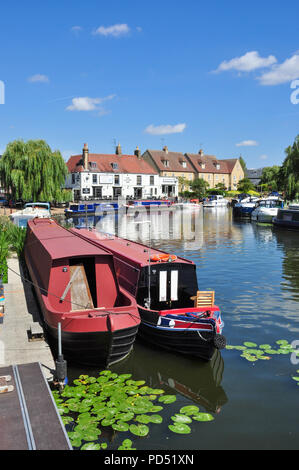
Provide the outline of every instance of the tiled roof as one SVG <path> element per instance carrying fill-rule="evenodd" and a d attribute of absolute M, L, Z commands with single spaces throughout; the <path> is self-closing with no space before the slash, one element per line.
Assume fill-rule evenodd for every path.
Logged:
<path fill-rule="evenodd" d="M 238 159 L 218 159 L 212 155 L 206 155 L 194 154 L 186 153 L 186 155 L 195 168 L 198 173 L 210 173 L 227 174 L 231 173 Z M 201 164 L 206 165 L 202 168 Z M 219 169 L 217 169 L 217 164 L 219 165 Z"/>
<path fill-rule="evenodd" d="M 89 166 L 88 170 L 92 172 L 116 173 L 117 174 L 121 173 L 132 174 L 149 174 L 153 175 L 158 173 L 146 161 L 141 158 L 139 158 L 135 155 L 99 154 L 95 154 L 89 153 L 88 158 Z M 70 157 L 67 163 L 68 171 L 70 172 L 80 172 L 84 171 L 82 155 L 75 155 Z M 117 167 L 113 168 L 111 164 L 117 164 Z M 91 162 L 95 164 L 95 167 L 91 166 Z"/>
<path fill-rule="evenodd" d="M 180 172 L 190 172 L 194 173 L 195 171 L 194 169 L 184 154 L 179 152 L 174 152 L 168 151 L 167 153 L 162 150 L 147 150 L 148 154 L 151 156 L 159 171 Z M 164 161 L 169 161 L 169 166 L 165 166 Z M 186 162 L 186 167 L 183 166 L 182 162 Z"/>

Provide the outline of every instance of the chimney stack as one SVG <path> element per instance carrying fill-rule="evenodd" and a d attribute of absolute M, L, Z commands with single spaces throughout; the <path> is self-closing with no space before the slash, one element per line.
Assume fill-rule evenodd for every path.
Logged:
<path fill-rule="evenodd" d="M 163 150 L 167 155 L 168 153 L 168 148 L 169 147 L 165 146 L 164 145 Z"/>
<path fill-rule="evenodd" d="M 139 160 L 141 157 L 141 152 L 139 148 L 137 147 L 139 146 L 137 146 L 134 152 L 134 156 L 135 154 L 138 158 Z"/>
<path fill-rule="evenodd" d="M 198 153 L 199 153 L 200 156 L 203 156 L 204 154 L 203 150 L 201 148 Z"/>
<path fill-rule="evenodd" d="M 122 153 L 121 147 L 119 142 L 116 148 L 116 152 L 115 150 L 116 155 L 121 155 Z"/>
<path fill-rule="evenodd" d="M 85 143 L 83 149 L 83 162 L 84 170 L 88 170 L 88 158 L 89 152 L 88 145 L 89 144 Z"/>

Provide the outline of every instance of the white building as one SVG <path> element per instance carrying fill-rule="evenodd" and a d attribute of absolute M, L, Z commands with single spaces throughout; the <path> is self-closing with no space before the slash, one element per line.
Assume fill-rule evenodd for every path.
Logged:
<path fill-rule="evenodd" d="M 115 199 L 120 196 L 124 198 L 141 199 L 154 198 L 174 197 L 178 195 L 178 183 L 177 178 L 170 178 L 160 177 L 157 171 L 141 157 L 141 154 L 137 147 L 133 155 L 124 155 L 122 154 L 120 145 L 116 146 L 116 154 L 93 154 L 89 153 L 88 145 L 84 144 L 82 155 L 75 155 L 70 157 L 67 163 L 69 173 L 66 179 L 66 188 L 73 190 L 73 196 L 74 200 L 96 199 Z"/>

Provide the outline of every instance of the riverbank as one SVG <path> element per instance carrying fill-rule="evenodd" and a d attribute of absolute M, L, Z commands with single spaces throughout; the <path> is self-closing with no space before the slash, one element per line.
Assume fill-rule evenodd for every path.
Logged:
<path fill-rule="evenodd" d="M 18 364 L 24 364 L 36 362 L 40 362 L 45 378 L 48 379 L 52 378 L 52 372 L 55 368 L 54 360 L 49 346 L 43 337 L 34 341 L 30 341 L 30 335 L 31 329 L 36 329 L 41 322 L 38 306 L 29 283 L 23 283 L 21 276 L 22 274 L 22 268 L 16 255 L 12 255 L 8 260 L 8 283 L 4 285 L 5 305 L 3 322 L 0 326 L 0 366 L 8 366 Z"/>

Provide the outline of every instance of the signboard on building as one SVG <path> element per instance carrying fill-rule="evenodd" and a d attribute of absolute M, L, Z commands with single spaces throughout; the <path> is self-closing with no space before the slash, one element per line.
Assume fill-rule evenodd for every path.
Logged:
<path fill-rule="evenodd" d="M 114 180 L 114 179 L 113 175 L 100 174 L 99 176 L 99 180 L 100 184 L 113 184 Z"/>

